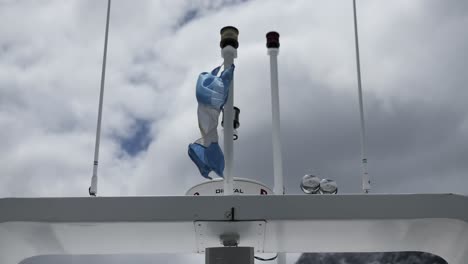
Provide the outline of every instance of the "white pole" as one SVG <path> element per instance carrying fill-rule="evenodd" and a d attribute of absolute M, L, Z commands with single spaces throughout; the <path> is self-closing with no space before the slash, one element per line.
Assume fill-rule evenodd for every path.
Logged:
<path fill-rule="evenodd" d="M 284 193 L 283 175 L 282 158 L 282 148 L 280 138 L 280 114 L 279 97 L 278 76 L 278 72 L 277 57 L 279 53 L 279 48 L 269 48 L 268 53 L 270 56 L 270 63 L 271 85 L 271 93 L 272 115 L 272 136 L 273 158 L 274 180 L 274 193 L 280 195 Z"/>
<path fill-rule="evenodd" d="M 274 183 L 274 192 L 276 195 L 280 195 L 284 194 L 283 172 L 282 161 L 282 151 L 280 135 L 280 113 L 279 98 L 278 75 L 278 66 L 277 59 L 279 52 L 279 34 L 273 31 L 266 34 L 268 53 L 270 57 L 270 69 L 271 91 L 272 120 L 272 135 L 273 157 Z"/>
<path fill-rule="evenodd" d="M 279 96 L 278 73 L 278 66 L 277 59 L 279 52 L 279 34 L 276 32 L 270 32 L 266 34 L 267 40 L 268 55 L 270 56 L 270 69 L 271 91 L 272 119 L 272 134 L 273 156 L 274 182 L 274 195 L 284 195 L 283 171 L 282 164 L 282 150 L 280 136 L 280 115 Z M 277 264 L 286 264 L 286 253 L 280 253 L 279 251 L 277 258 Z"/>
<path fill-rule="evenodd" d="M 111 0 L 108 0 L 107 12 L 105 34 L 104 47 L 102 67 L 100 88 L 100 92 L 99 103 L 97 124 L 95 145 L 95 149 L 93 167 L 93 173 L 91 181 L 91 185 L 89 189 L 89 194 L 93 196 L 97 196 L 98 172 L 99 149 L 100 143 L 101 125 L 102 115 L 102 111 L 104 92 L 105 77 L 106 67 L 107 53 L 108 35 L 110 14 Z"/>
<path fill-rule="evenodd" d="M 359 46 L 358 34 L 357 19 L 356 4 L 356 0 L 353 0 L 354 24 L 355 39 L 356 61 L 357 70 L 358 90 L 359 103 L 360 117 L 361 130 L 360 134 L 361 138 L 361 149 L 362 171 L 363 175 L 362 176 L 362 188 L 364 193 L 369 193 L 371 188 L 370 179 L 368 173 L 367 165 L 366 142 L 366 137 L 365 122 L 363 104 L 362 88 L 361 79 L 360 59 Z"/>
<path fill-rule="evenodd" d="M 224 153 L 225 159 L 224 182 L 224 195 L 233 195 L 233 176 L 232 172 L 233 168 L 233 135 L 234 131 L 233 124 L 234 120 L 233 113 L 234 82 L 234 80 L 232 80 L 228 98 L 226 103 L 224 106 Z M 224 59 L 224 69 L 227 69 L 233 64 L 234 60 L 237 56 L 237 50 L 231 46 L 227 46 L 222 49 L 222 56 Z"/>

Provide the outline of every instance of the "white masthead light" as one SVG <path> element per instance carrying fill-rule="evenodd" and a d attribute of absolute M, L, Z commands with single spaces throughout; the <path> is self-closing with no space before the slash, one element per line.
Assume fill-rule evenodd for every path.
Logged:
<path fill-rule="evenodd" d="M 300 186 L 303 192 L 307 194 L 315 194 L 319 193 L 320 187 L 320 183 L 321 179 L 317 176 L 311 174 L 307 174 L 303 176 Z"/>

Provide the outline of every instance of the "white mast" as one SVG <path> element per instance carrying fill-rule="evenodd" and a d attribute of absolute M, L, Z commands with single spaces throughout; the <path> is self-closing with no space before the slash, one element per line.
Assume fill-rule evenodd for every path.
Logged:
<path fill-rule="evenodd" d="M 272 121 L 272 137 L 273 159 L 274 181 L 274 189 L 273 191 L 275 195 L 284 195 L 283 169 L 282 164 L 282 149 L 280 137 L 280 115 L 279 96 L 278 73 L 278 64 L 277 59 L 279 52 L 279 34 L 273 31 L 266 34 L 267 41 L 266 45 L 268 49 L 268 54 L 270 57 L 270 69 L 271 91 Z M 286 264 L 286 253 L 278 252 L 277 259 L 277 264 Z"/>
<path fill-rule="evenodd" d="M 99 148 L 100 144 L 101 125 L 102 115 L 102 111 L 104 91 L 105 77 L 106 67 L 107 53 L 108 35 L 110 14 L 111 0 L 108 0 L 107 11 L 106 23 L 105 34 L 104 47 L 102 67 L 100 88 L 100 92 L 99 103 L 97 124 L 95 145 L 95 149 L 93 167 L 93 173 L 91 181 L 91 185 L 89 189 L 89 194 L 92 196 L 97 196 L 98 172 Z"/>
<path fill-rule="evenodd" d="M 232 80 L 228 98 L 226 103 L 224 106 L 224 153 L 225 159 L 224 182 L 224 195 L 233 195 L 233 176 L 232 172 L 233 168 L 233 158 L 234 118 L 233 114 L 234 80 Z M 234 27 L 228 26 L 221 29 L 221 40 L 220 45 L 222 49 L 221 54 L 224 60 L 224 69 L 228 69 L 234 62 L 234 58 L 237 58 L 238 38 L 239 31 Z"/>
<path fill-rule="evenodd" d="M 278 195 L 284 194 L 283 174 L 282 159 L 282 150 L 280 138 L 280 113 L 279 98 L 278 75 L 278 70 L 277 57 L 279 53 L 279 34 L 276 32 L 270 32 L 266 34 L 267 40 L 268 55 L 270 56 L 270 65 L 271 87 L 272 120 L 272 135 L 273 157 L 274 181 L 274 193 Z"/>
<path fill-rule="evenodd" d="M 359 46 L 358 34 L 357 19 L 356 4 L 356 0 L 353 0 L 354 24 L 355 41 L 356 59 L 358 90 L 359 104 L 361 129 L 360 133 L 361 139 L 361 149 L 362 171 L 363 175 L 362 176 L 362 188 L 364 193 L 369 193 L 371 188 L 370 179 L 368 174 L 367 163 L 366 142 L 366 137 L 365 122 L 363 104 L 362 88 L 361 79 L 360 59 Z"/>

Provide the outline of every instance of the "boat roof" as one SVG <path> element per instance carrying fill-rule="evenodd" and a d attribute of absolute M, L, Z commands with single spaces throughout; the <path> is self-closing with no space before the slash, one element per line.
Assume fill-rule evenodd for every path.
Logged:
<path fill-rule="evenodd" d="M 220 246 L 220 235 L 228 233 L 240 233 L 240 246 L 253 246 L 257 252 L 364 252 L 421 251 L 435 254 L 454 264 L 463 264 L 468 254 L 468 197 L 454 194 L 354 195 L 215 196 L 131 197 L 61 198 L 0 198 L 0 262 L 6 264 L 16 264 L 28 257 L 53 254 L 141 254 L 164 253 L 203 253 L 206 247 Z"/>

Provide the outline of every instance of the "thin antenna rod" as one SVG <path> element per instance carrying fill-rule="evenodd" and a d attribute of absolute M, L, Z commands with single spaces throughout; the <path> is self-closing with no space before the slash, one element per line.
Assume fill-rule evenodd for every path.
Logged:
<path fill-rule="evenodd" d="M 360 56 L 359 47 L 358 32 L 357 19 L 356 4 L 356 0 L 353 0 L 354 24 L 355 39 L 356 61 L 357 72 L 358 88 L 359 105 L 360 113 L 360 117 L 361 129 L 360 133 L 361 137 L 361 148 L 362 170 L 363 173 L 362 178 L 362 187 L 364 193 L 369 193 L 371 188 L 370 179 L 368 173 L 367 164 L 366 143 L 366 137 L 365 122 L 363 105 L 362 86 L 361 79 Z"/>
<path fill-rule="evenodd" d="M 108 38 L 109 24 L 110 16 L 111 0 L 108 0 L 107 13 L 105 33 L 104 49 L 103 56 L 101 77 L 100 88 L 100 93 L 98 113 L 97 126 L 96 133 L 95 148 L 93 168 L 93 173 L 91 181 L 91 185 L 89 189 L 89 193 L 92 197 L 97 195 L 98 167 L 99 154 L 100 140 L 101 129 L 102 111 L 104 93 L 104 89 L 106 68 L 107 52 Z"/>

